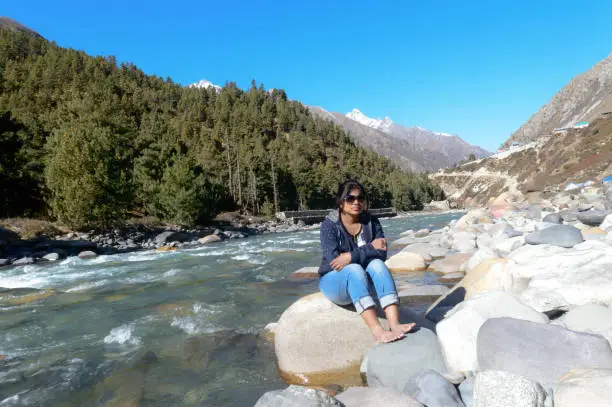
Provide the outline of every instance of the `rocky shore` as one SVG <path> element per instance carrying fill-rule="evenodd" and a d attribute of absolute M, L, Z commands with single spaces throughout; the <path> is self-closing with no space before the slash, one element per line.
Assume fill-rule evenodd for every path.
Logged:
<path fill-rule="evenodd" d="M 207 244 L 229 239 L 239 239 L 259 234 L 297 231 L 313 227 L 300 222 L 295 223 L 290 219 L 286 221 L 261 221 L 251 219 L 235 214 L 216 227 L 205 227 L 196 229 L 156 227 L 141 225 L 119 228 L 103 233 L 91 233 L 74 232 L 53 236 L 41 236 L 31 239 L 21 239 L 17 232 L 0 227 L 0 267 L 57 261 L 72 256 L 78 256 L 82 258 L 89 258 L 104 254 L 114 254 L 142 250 L 157 250 L 164 251 Z"/>
<path fill-rule="evenodd" d="M 255 406 L 346 406 L 509 407 L 524 406 L 543 407 L 612 406 L 612 316 L 612 186 L 594 185 L 575 191 L 558 193 L 547 198 L 507 192 L 490 201 L 486 207 L 474 209 L 441 230 L 406 231 L 393 245 L 401 251 L 388 259 L 386 263 L 399 281 L 403 276 L 427 270 L 439 276 L 439 283 L 457 281 L 449 289 L 441 285 L 440 296 L 422 313 L 411 312 L 410 306 L 401 305 L 402 322 L 417 321 L 417 328 L 403 339 L 390 344 L 375 344 L 367 328 L 355 310 L 337 306 L 318 293 L 299 299 L 282 314 L 278 322 L 269 324 L 265 329 L 267 337 L 273 338 L 279 371 L 290 387 L 263 394 Z M 405 287 L 398 283 L 403 305 L 415 296 L 432 294 L 431 285 Z"/>

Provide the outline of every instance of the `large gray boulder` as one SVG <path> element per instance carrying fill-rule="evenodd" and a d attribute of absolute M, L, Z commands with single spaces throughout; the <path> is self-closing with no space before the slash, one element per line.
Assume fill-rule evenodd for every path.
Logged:
<path fill-rule="evenodd" d="M 477 374 L 475 378 L 473 397 L 473 407 L 545 407 L 546 393 L 540 384 L 518 375 L 502 371 L 484 371 Z"/>
<path fill-rule="evenodd" d="M 411 376 L 424 370 L 434 370 L 440 373 L 446 373 L 447 369 L 443 359 L 438 339 L 434 333 L 427 329 L 421 328 L 415 332 L 408 334 L 401 340 L 388 344 L 379 345 L 368 351 L 366 371 L 368 385 L 372 387 L 389 387 L 401 391 Z"/>
<path fill-rule="evenodd" d="M 182 242 L 188 239 L 188 234 L 182 232 L 172 231 L 165 231 L 155 236 L 155 242 L 158 244 L 162 244 L 175 241 Z"/>
<path fill-rule="evenodd" d="M 379 407 L 383 406 L 388 407 L 422 407 L 421 403 L 415 400 L 408 395 L 401 393 L 394 389 L 386 388 L 356 387 L 351 387 L 335 398 L 340 401 L 347 407 Z"/>
<path fill-rule="evenodd" d="M 464 301 L 448 312 L 443 320 L 439 322 L 436 328 L 446 363 L 450 371 L 457 372 L 466 372 L 480 370 L 478 364 L 476 339 L 480 328 L 489 318 L 509 317 L 531 321 L 544 324 L 548 323 L 548 318 L 543 314 L 526 305 L 522 304 L 513 294 L 501 291 L 495 291 L 480 295 L 470 300 Z"/>
<path fill-rule="evenodd" d="M 593 407 L 608 407 L 612 406 L 612 392 L 609 391 L 612 387 L 612 370 L 608 369 L 576 369 L 567 373 L 554 388 L 553 395 L 555 407 L 574 407 L 578 406 Z"/>
<path fill-rule="evenodd" d="M 323 391 L 300 386 L 292 385 L 283 390 L 276 390 L 267 392 L 256 402 L 255 407 L 345 407 L 343 403 Z"/>
<path fill-rule="evenodd" d="M 14 265 L 12 266 L 17 266 L 24 265 L 33 264 L 35 261 L 33 257 L 26 256 L 14 261 L 12 264 Z"/>
<path fill-rule="evenodd" d="M 583 236 L 579 229 L 569 225 L 555 225 L 544 229 L 532 232 L 525 237 L 525 242 L 532 245 L 549 244 L 567 248 L 570 248 L 583 241 Z"/>
<path fill-rule="evenodd" d="M 413 398 L 428 407 L 465 407 L 457 391 L 456 387 L 452 384 L 443 376 L 435 370 L 428 370 L 416 374 L 409 378 L 403 389 L 403 393 L 410 395 Z"/>
<path fill-rule="evenodd" d="M 358 313 L 348 307 L 341 307 L 331 302 L 320 293 L 315 293 L 302 298 L 293 303 L 281 316 L 275 330 L 275 350 L 279 369 L 283 378 L 291 383 L 315 385 L 332 383 L 341 384 L 336 380 L 347 380 L 347 383 L 357 383 L 361 381 L 359 366 L 364 356 L 375 344 L 372 334 Z"/>
<path fill-rule="evenodd" d="M 574 332 L 554 325 L 544 324 L 510 318 L 493 318 L 484 323 L 480 329 L 477 338 L 477 351 L 478 363 L 480 371 L 489 370 L 499 370 L 523 376 L 529 379 L 540 383 L 547 388 L 553 385 L 568 371 L 575 368 L 593 367 L 598 368 L 612 368 L 612 350 L 606 340 L 602 336 Z"/>
<path fill-rule="evenodd" d="M 552 213 L 547 215 L 541 220 L 544 222 L 552 223 L 557 224 L 562 224 L 563 220 L 563 218 L 561 214 L 559 213 Z"/>
<path fill-rule="evenodd" d="M 612 346 L 612 309 L 606 306 L 599 304 L 586 304 L 572 309 L 554 321 L 554 324 L 561 326 L 573 331 L 597 334 L 604 336 Z"/>
<path fill-rule="evenodd" d="M 596 227 L 601 225 L 608 214 L 612 213 L 612 211 L 608 210 L 592 210 L 590 211 L 581 212 L 577 215 L 577 219 L 584 224 L 591 226 L 595 226 Z"/>

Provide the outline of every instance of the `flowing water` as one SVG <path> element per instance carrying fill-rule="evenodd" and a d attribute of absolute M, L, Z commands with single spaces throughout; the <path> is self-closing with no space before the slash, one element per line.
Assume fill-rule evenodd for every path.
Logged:
<path fill-rule="evenodd" d="M 84 260 L 73 257 L 56 263 L 31 265 L 0 270 L 0 406 L 142 406 L 252 406 L 265 391 L 284 387 L 276 368 L 273 346 L 262 335 L 263 326 L 277 320 L 282 312 L 299 297 L 317 291 L 316 281 L 291 281 L 286 278 L 300 267 L 318 265 L 320 253 L 318 229 L 307 231 L 264 235 L 171 252 L 143 251 Z M 406 229 L 439 228 L 462 214 L 422 215 L 382 220 L 387 237 L 396 237 Z"/>

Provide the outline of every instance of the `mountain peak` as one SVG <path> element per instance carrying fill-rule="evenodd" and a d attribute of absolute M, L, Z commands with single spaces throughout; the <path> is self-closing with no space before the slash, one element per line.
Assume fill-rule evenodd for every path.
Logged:
<path fill-rule="evenodd" d="M 394 123 L 388 116 L 381 120 L 380 118 L 377 119 L 371 118 L 362 113 L 359 109 L 355 108 L 352 111 L 346 114 L 346 117 L 359 123 L 383 132 L 388 133 L 391 127 Z"/>
<path fill-rule="evenodd" d="M 220 86 L 216 85 L 209 81 L 204 79 L 203 79 L 198 82 L 190 85 L 189 86 L 189 87 L 202 88 L 207 89 L 211 87 L 215 89 L 218 92 L 220 92 L 222 88 Z"/>

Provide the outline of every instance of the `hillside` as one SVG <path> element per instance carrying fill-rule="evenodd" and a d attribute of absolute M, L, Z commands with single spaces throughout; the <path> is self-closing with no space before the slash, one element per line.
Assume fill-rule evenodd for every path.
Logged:
<path fill-rule="evenodd" d="M 356 145 L 338 125 L 312 116 L 305 106 L 290 99 L 283 90 L 267 90 L 253 82 L 249 89 L 241 90 L 232 82 L 220 89 L 213 86 L 183 87 L 167 79 L 147 75 L 131 63 L 118 64 L 114 57 L 90 56 L 83 52 L 60 47 L 12 25 L 7 29 L 0 29 L 0 166 L 0 216 L 50 216 L 74 227 L 110 227 L 133 215 L 189 226 L 209 219 L 219 212 L 229 210 L 268 215 L 279 210 L 328 208 L 333 206 L 338 184 L 348 178 L 358 178 L 369 189 L 372 207 L 393 206 L 400 210 L 420 209 L 424 203 L 442 197 L 442 192 L 423 176 L 403 171 L 385 158 Z"/>
<path fill-rule="evenodd" d="M 5 30 L 9 30 L 15 32 L 21 32 L 29 34 L 39 37 L 41 36 L 38 33 L 31 29 L 19 23 L 8 17 L 4 17 L 0 16 L 0 29 Z"/>
<path fill-rule="evenodd" d="M 427 172 L 454 166 L 460 161 L 467 159 L 471 153 L 479 157 L 489 155 L 487 151 L 479 147 L 471 145 L 455 135 L 435 132 L 417 127 L 405 127 L 392 122 L 388 117 L 382 120 L 369 118 L 356 109 L 346 115 L 334 112 L 329 112 L 319 107 L 309 107 L 312 113 L 326 120 L 330 120 L 342 127 L 358 145 L 372 149 L 381 155 L 387 157 L 402 168 L 420 172 Z"/>
<path fill-rule="evenodd" d="M 607 175 L 612 175 L 612 117 L 595 119 L 588 128 L 572 129 L 556 135 L 541 138 L 537 141 L 499 153 L 488 158 L 471 162 L 454 169 L 450 169 L 433 174 L 431 178 L 438 183 L 449 196 L 450 200 L 460 207 L 467 203 L 485 204 L 490 199 L 505 191 L 517 190 L 524 193 L 534 192 L 541 193 L 560 190 L 570 182 L 584 182 L 588 180 L 598 182 Z"/>
<path fill-rule="evenodd" d="M 556 94 L 552 98 L 547 104 L 540 109 L 525 123 L 504 143 L 503 149 L 515 143 L 525 144 L 536 140 L 540 137 L 550 135 L 555 128 L 565 128 L 572 127 L 577 123 L 583 121 L 591 122 L 599 117 L 601 113 L 612 111 L 612 53 L 609 56 L 598 63 L 591 69 L 575 77 Z"/>

